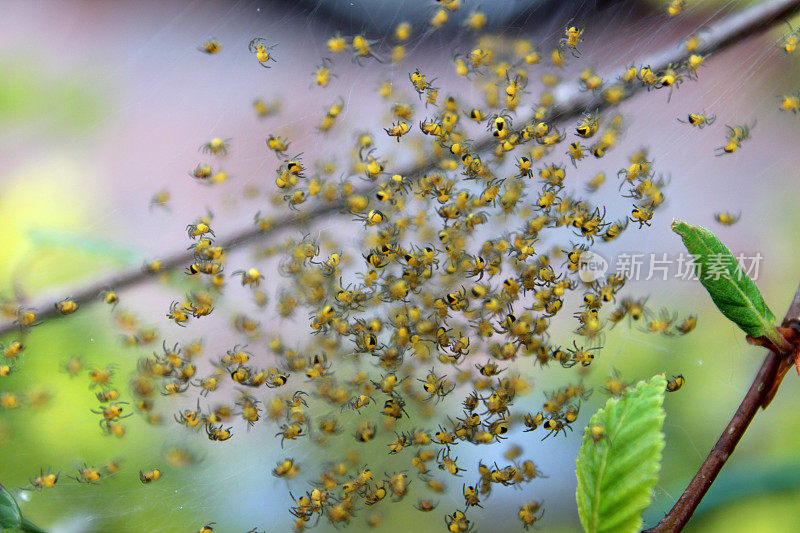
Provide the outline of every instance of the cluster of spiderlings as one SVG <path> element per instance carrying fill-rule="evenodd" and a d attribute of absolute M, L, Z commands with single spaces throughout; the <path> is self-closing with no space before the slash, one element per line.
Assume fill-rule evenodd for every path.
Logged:
<path fill-rule="evenodd" d="M 567 175 L 577 174 L 589 196 L 606 184 L 606 172 L 580 177 L 581 164 L 617 148 L 626 126 L 622 114 L 588 109 L 571 129 L 559 129 L 553 117 L 564 64 L 580 59 L 584 30 L 571 25 L 548 55 L 524 39 L 476 36 L 476 45 L 453 56 L 455 73 L 472 81 L 484 95 L 482 106 L 465 106 L 420 68 L 408 73 L 408 92 L 424 102 L 424 113 L 402 98 L 403 87 L 385 79 L 378 88 L 390 115 L 383 130 L 399 147 L 433 162 L 422 171 L 406 172 L 396 167 L 397 153 L 382 153 L 372 132 L 355 132 L 344 178 L 331 179 L 337 163 L 286 155 L 292 141 L 269 132 L 265 140 L 269 158 L 278 158 L 272 202 L 299 220 L 320 208 L 349 218 L 356 244 L 320 231 L 264 248 L 259 259 L 278 258 L 277 269 L 243 265 L 228 276 L 226 250 L 216 240 L 210 212 L 185 226 L 193 257 L 183 273 L 195 284 L 189 294 L 168 306 L 165 317 L 183 328 L 213 313 L 231 277 L 250 293 L 259 310 L 269 307 L 286 319 L 309 313 L 305 342 L 288 342 L 242 311 L 232 315 L 232 325 L 242 340 L 263 347 L 272 355 L 271 364 L 263 365 L 243 343 L 205 360 L 202 340 L 162 347 L 141 360 L 129 383 L 133 404 L 121 399 L 112 367 L 90 369 L 87 376 L 101 406 L 92 410 L 103 433 L 123 438 L 127 431 L 123 421 L 137 411 L 151 425 L 166 422 L 154 409 L 157 399 L 183 398 L 184 407 L 173 409 L 172 419 L 183 428 L 216 443 L 246 437 L 245 430 L 257 424 L 272 424 L 280 449 L 346 443 L 348 451 L 314 466 L 283 455 L 271 474 L 286 481 L 307 473 L 311 486 L 291 493 L 290 514 L 298 531 L 324 521 L 346 525 L 362 509 L 370 526 L 381 523 L 380 505 L 414 495 L 416 510 L 431 513 L 450 482 L 460 484 L 464 504 L 442 515 L 447 532 L 469 532 L 474 514 L 497 488 L 532 482 L 545 476 L 517 443 L 505 452 L 508 465 L 466 464 L 459 450 L 500 444 L 516 432 L 531 448 L 537 443 L 526 436 L 534 431 L 544 439 L 567 435 L 592 391 L 585 384 L 586 373 L 601 350 L 605 334 L 625 319 L 651 334 L 684 335 L 695 329 L 697 317 L 647 309 L 647 297 L 619 296 L 627 279 L 617 274 L 588 279 L 581 275 L 583 262 L 594 247 L 613 241 L 630 227 L 645 229 L 663 204 L 669 179 L 659 173 L 644 147 L 630 154 L 628 164 L 617 171 L 619 197 L 633 200 L 633 210 L 613 218 L 606 208 L 569 188 Z M 636 87 L 672 92 L 687 80 L 696 81 L 704 59 L 696 36 L 685 41 L 686 59 L 661 70 L 631 65 L 614 80 L 604 80 L 588 67 L 582 69 L 575 85 L 614 107 Z M 414 27 L 403 21 L 387 43 L 337 34 L 326 41 L 327 52 L 311 75 L 313 83 L 324 90 L 336 76 L 334 57 L 348 53 L 357 64 L 379 68 L 387 51 L 391 64 L 402 61 Z M 133 314 L 116 308 L 120 297 L 112 287 L 99 296 L 109 306 L 125 345 L 158 346 L 159 330 L 141 325 Z M 541 409 L 519 408 L 516 400 L 532 392 L 532 373 L 554 365 L 575 373 L 563 387 L 545 393 Z M 16 322 L 23 333 L 40 322 L 35 311 L 10 300 L 2 302 L 2 316 Z M 257 36 L 247 46 L 260 66 L 269 69 L 279 61 L 274 45 Z M 115 460 L 101 467 L 81 466 L 73 480 L 95 484 L 120 468 Z M 20 339 L 3 346 L 0 378 L 15 372 L 24 347 Z M 206 185 L 226 182 L 227 173 L 201 161 L 189 174 Z M 322 113 L 317 134 L 330 132 L 345 107 L 340 95 Z M 532 501 L 520 507 L 517 518 L 526 529 L 544 516 L 544 502 Z M 722 154 L 735 152 L 750 135 L 751 126 L 730 126 Z M 442 27 L 460 6 L 459 0 L 441 1 L 427 31 Z M 214 138 L 199 148 L 218 162 L 230 152 L 232 139 Z M 200 461 L 188 449 L 175 447 L 165 453 L 170 466 L 188 466 Z M 280 113 L 280 101 L 255 100 L 252 107 L 260 119 Z M 691 111 L 683 122 L 699 129 L 713 125 L 716 115 Z M 60 475 L 41 472 L 29 481 L 35 491 L 54 486 Z M 571 339 L 556 339 L 549 329 L 556 318 L 573 324 Z M 280 275 L 273 306 L 263 286 L 263 271 Z M 603 390 L 616 397 L 629 385 L 613 372 Z M 279 217 L 255 212 L 257 230 L 270 233 Z M 486 25 L 486 16 L 477 10 L 467 17 L 466 27 L 477 32 Z M 138 472 L 142 485 L 160 480 L 163 471 L 151 466 Z M 83 373 L 83 361 L 75 356 L 62 364 L 72 377 Z M 61 315 L 76 312 L 78 304 L 69 297 L 54 304 Z M 18 408 L 17 395 L 0 393 L 0 408 Z M 798 113 L 798 97 L 783 96 L 779 108 Z M 166 207 L 171 195 L 165 189 L 154 194 L 151 206 Z M 205 54 L 218 55 L 222 45 L 213 39 L 198 48 Z M 714 215 L 720 224 L 733 225 L 741 215 L 723 212 Z M 150 275 L 167 276 L 160 260 L 143 266 Z M 781 46 L 793 52 L 798 38 L 793 29 Z M 667 390 L 676 391 L 685 383 L 682 375 L 671 378 Z M 589 433 L 596 442 L 606 437 L 602 427 L 592 426 Z M 675 0 L 668 9 L 670 17 L 680 13 L 684 1 Z M 537 68 L 542 91 L 529 89 Z M 576 311 L 563 313 L 571 292 Z M 200 529 L 211 533 L 214 521 Z"/>

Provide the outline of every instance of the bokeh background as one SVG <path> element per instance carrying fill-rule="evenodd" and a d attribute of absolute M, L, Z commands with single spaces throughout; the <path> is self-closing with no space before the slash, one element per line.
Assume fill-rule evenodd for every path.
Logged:
<path fill-rule="evenodd" d="M 255 211 L 269 212 L 276 160 L 262 145 L 269 132 L 292 138 L 291 152 L 323 160 L 348 152 L 353 132 L 385 127 L 386 106 L 376 93 L 379 81 L 388 78 L 413 102 L 406 74 L 418 68 L 438 78 L 438 85 L 466 102 L 480 103 L 481 91 L 455 76 L 450 60 L 454 51 L 472 42 L 456 21 L 432 36 L 415 31 L 406 60 L 396 65 L 359 65 L 337 58 L 330 88 L 311 87 L 311 73 L 325 55 L 325 40 L 336 32 L 364 32 L 382 43 L 396 23 L 407 19 L 420 29 L 433 11 L 432 2 L 320 1 L 310 2 L 3 2 L 0 29 L 0 293 L 55 294 L 187 246 L 184 226 L 209 209 L 219 236 L 249 225 Z M 153 427 L 134 417 L 124 439 L 103 436 L 88 411 L 97 405 L 85 374 L 73 379 L 58 370 L 63 360 L 79 354 L 88 366 L 114 364 L 121 387 L 147 348 L 122 347 L 107 310 L 97 303 L 68 318 L 39 326 L 29 336 L 21 373 L 0 381 L 0 390 L 50 399 L 34 406 L 0 412 L 0 482 L 18 496 L 24 515 L 50 532 L 192 531 L 213 520 L 221 531 L 289 530 L 287 483 L 268 474 L 280 456 L 314 463 L 335 452 L 292 442 L 282 452 L 267 423 L 220 445 L 188 434 L 175 424 Z M 786 30 L 783 26 L 709 58 L 698 83 L 685 83 L 667 100 L 666 93 L 640 94 L 620 106 L 628 125 L 620 148 L 599 162 L 589 162 L 566 180 L 575 191 L 598 169 L 613 175 L 630 152 L 647 145 L 660 171 L 671 174 L 666 206 L 658 211 L 652 228 L 629 230 L 606 252 L 678 253 L 681 243 L 668 229 L 673 217 L 712 227 L 733 251 L 763 254 L 758 284 L 777 316 L 784 313 L 800 279 L 797 116 L 777 111 L 778 96 L 800 89 L 799 60 L 774 46 Z M 664 338 L 621 327 L 610 333 L 588 379 L 596 393 L 584 404 L 577 429 L 605 399 L 601 386 L 613 367 L 629 382 L 660 372 L 685 375 L 685 388 L 667 397 L 667 444 L 655 501 L 644 517 L 652 525 L 670 508 L 726 424 L 763 357 L 762 351 L 746 344 L 741 333 L 717 313 L 703 289 L 694 281 L 650 281 L 632 282 L 625 291 L 649 297 L 649 306 L 700 315 L 697 331 L 683 338 Z M 483 3 L 491 31 L 552 47 L 571 19 L 587 28 L 583 54 L 562 76 L 572 80 L 583 65 L 613 73 L 748 3 L 690 0 L 682 17 L 666 20 L 666 1 L 548 2 L 509 0 Z M 797 377 L 790 374 L 772 406 L 758 416 L 686 531 L 790 532 L 800 520 L 800 418 L 796 413 Z M 574 459 L 580 438 L 575 433 L 542 441 L 525 433 L 512 437 L 549 476 L 524 487 L 494 495 L 483 512 L 470 514 L 478 529 L 517 530 L 516 509 L 530 499 L 544 500 L 547 512 L 541 527 L 548 531 L 576 531 Z M 183 290 L 178 282 L 151 282 L 121 293 L 123 304 L 173 343 L 203 337 L 207 354 L 221 353 L 241 340 L 230 327 L 229 315 L 239 310 L 258 315 L 267 332 L 301 335 L 308 328 L 303 314 L 283 321 L 233 291 L 218 307 L 217 318 L 184 330 L 164 318 L 164 310 Z M 121 457 L 122 472 L 96 486 L 65 481 L 42 493 L 18 491 L 43 468 L 72 475 L 83 461 L 98 464 Z M 419 532 L 443 530 L 443 513 L 461 506 L 460 487 L 453 484 L 435 512 L 425 516 L 405 505 L 384 505 L 384 531 L 403 531 L 411 522 Z M 233 150 L 224 165 L 231 179 L 214 189 L 200 186 L 187 175 L 201 159 L 196 147 L 214 136 L 233 138 Z M 758 122 L 751 137 L 736 154 L 716 158 L 713 150 L 724 142 L 724 125 Z M 270 70 L 258 68 L 246 45 L 256 35 L 275 43 L 277 62 Z M 346 105 L 336 131 L 321 141 L 314 129 L 328 106 L 341 96 Z M 674 120 L 701 109 L 717 115 L 717 124 L 699 132 Z M 186 447 L 199 464 L 185 469 L 164 459 L 172 446 Z M 598 194 L 620 213 L 630 209 L 611 179 Z M 251 109 L 254 98 L 282 102 L 280 114 L 260 120 Z M 533 404 L 541 401 L 542 388 L 558 386 L 557 373 L 534 374 Z M 156 465 L 166 473 L 160 482 L 143 487 L 135 474 Z M 714 224 L 713 212 L 742 212 L 741 222 L 726 229 Z M 165 188 L 171 192 L 170 210 L 149 208 L 152 195 Z M 221 40 L 222 52 L 212 57 L 196 50 L 211 37 Z M 252 261 L 252 247 L 230 254 L 231 265 Z M 282 281 L 275 271 L 267 272 L 267 291 L 274 297 Z M 479 451 L 459 450 L 461 458 L 474 469 Z M 337 230 L 333 219 L 316 229 Z M 464 14 L 479 5 L 465 0 Z M 499 461 L 503 445 L 491 450 Z M 303 237 L 300 230 L 280 236 Z"/>

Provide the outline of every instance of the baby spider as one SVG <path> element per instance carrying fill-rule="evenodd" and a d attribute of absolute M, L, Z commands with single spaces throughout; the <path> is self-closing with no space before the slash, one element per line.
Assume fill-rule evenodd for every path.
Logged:
<path fill-rule="evenodd" d="M 422 94 L 426 92 L 426 90 L 432 87 L 432 83 L 435 79 L 428 81 L 425 75 L 417 68 L 414 73 L 409 73 L 409 79 L 411 82 L 415 91 L 416 91 L 421 99 Z"/>
<path fill-rule="evenodd" d="M 677 319 L 677 314 L 670 315 L 668 309 L 664 308 L 656 315 L 649 311 L 646 311 L 646 316 L 651 319 L 641 331 L 652 333 L 660 333 L 666 336 L 672 336 L 673 334 L 670 330 L 670 328 Z"/>
<path fill-rule="evenodd" d="M 712 125 L 716 119 L 716 115 L 709 115 L 704 111 L 701 113 L 689 113 L 685 121 L 679 118 L 677 120 L 682 123 L 691 125 L 699 129 L 703 129 L 704 127 Z"/>
<path fill-rule="evenodd" d="M 718 148 L 719 153 L 717 155 L 719 156 L 736 152 L 740 147 L 742 142 L 750 138 L 750 131 L 755 125 L 755 121 L 752 126 L 745 125 L 733 126 L 726 126 L 728 130 L 727 143 L 723 146 Z"/>
<path fill-rule="evenodd" d="M 581 53 L 577 48 L 578 43 L 583 41 L 582 37 L 584 30 L 578 28 L 574 26 L 565 28 L 565 36 L 559 42 L 559 47 L 562 48 L 565 46 L 570 49 L 571 52 L 574 57 L 580 57 Z"/>
<path fill-rule="evenodd" d="M 267 147 L 274 152 L 280 157 L 284 156 L 284 154 L 290 145 L 289 141 L 283 138 L 274 136 L 275 135 L 270 134 L 266 140 Z"/>
<path fill-rule="evenodd" d="M 126 415 L 122 415 L 123 408 L 122 406 L 127 404 L 127 402 L 116 402 L 104 407 L 101 406 L 99 410 L 89 410 L 93 413 L 103 415 L 99 422 L 101 427 L 108 427 L 109 423 L 132 416 L 133 412 Z"/>
<path fill-rule="evenodd" d="M 714 217 L 717 222 L 725 226 L 729 226 L 735 224 L 741 217 L 741 212 L 734 214 L 730 212 L 719 212 L 714 214 Z"/>
<path fill-rule="evenodd" d="M 658 75 L 657 81 L 655 88 L 659 89 L 665 87 L 669 88 L 668 102 L 670 101 L 674 89 L 678 88 L 681 83 L 687 78 L 687 75 L 676 71 L 674 65 L 670 64 L 665 70 Z"/>
<path fill-rule="evenodd" d="M 221 49 L 221 44 L 218 40 L 214 39 L 210 39 L 202 45 L 198 47 L 198 50 L 205 53 L 210 55 L 217 54 Z"/>
<path fill-rule="evenodd" d="M 321 63 L 312 74 L 316 85 L 324 88 L 330 83 L 331 79 L 337 77 L 336 75 L 331 72 L 331 68 L 334 62 L 329 58 L 323 58 Z"/>
<path fill-rule="evenodd" d="M 410 129 L 409 124 L 405 122 L 398 122 L 393 124 L 390 128 L 383 128 L 389 136 L 396 138 L 397 142 L 400 142 L 400 137 L 408 133 Z"/>
<path fill-rule="evenodd" d="M 230 139 L 214 138 L 208 142 L 200 146 L 200 151 L 203 153 L 209 153 L 217 155 L 226 155 L 228 151 L 229 147 L 229 143 Z"/>
<path fill-rule="evenodd" d="M 258 61 L 260 65 L 266 68 L 271 68 L 267 63 L 270 61 L 276 61 L 270 52 L 273 49 L 278 45 L 267 46 L 265 39 L 258 37 L 250 41 L 248 48 L 251 53 L 255 53 Z"/>
<path fill-rule="evenodd" d="M 601 349 L 603 347 L 601 346 L 589 348 L 578 347 L 575 341 L 573 341 L 573 349 L 567 349 L 567 351 L 571 357 L 571 362 L 574 364 L 580 364 L 585 367 L 590 365 L 595 357 L 592 351 Z"/>
<path fill-rule="evenodd" d="M 36 491 L 40 491 L 44 488 L 50 488 L 54 486 L 57 482 L 61 472 L 54 474 L 48 471 L 48 474 L 44 474 L 44 470 L 40 470 L 40 474 L 30 479 L 30 485 L 31 489 Z"/>
<path fill-rule="evenodd" d="M 558 435 L 559 432 L 563 432 L 566 437 L 566 429 L 572 430 L 569 424 L 559 418 L 545 419 L 542 426 L 544 430 L 548 431 L 548 434 L 544 436 L 542 440 L 544 440 L 553 434 Z"/>
<path fill-rule="evenodd" d="M 441 448 L 437 454 L 436 459 L 439 469 L 447 472 L 456 477 L 461 477 L 458 472 L 465 471 L 465 469 L 459 467 L 457 464 L 458 457 L 454 458 L 454 459 L 450 457 L 449 448 Z"/>
<path fill-rule="evenodd" d="M 681 12 L 685 6 L 685 0 L 671 0 L 671 1 L 667 9 L 667 12 L 670 17 L 674 17 L 681 13 Z"/>
<path fill-rule="evenodd" d="M 669 380 L 667 385 L 666 390 L 670 392 L 674 392 L 678 390 L 683 386 L 685 382 L 685 378 L 680 374 L 676 376 Z"/>
<path fill-rule="evenodd" d="M 597 114 L 585 113 L 576 128 L 576 134 L 583 138 L 590 138 L 597 132 L 599 125 L 599 118 Z"/>
<path fill-rule="evenodd" d="M 298 390 L 293 394 L 291 398 L 287 399 L 286 402 L 289 407 L 299 407 L 302 405 L 307 407 L 308 405 L 306 401 L 303 397 L 303 395 L 308 395 L 308 393 L 304 391 Z"/>
<path fill-rule="evenodd" d="M 73 479 L 80 483 L 97 484 L 101 477 L 101 474 L 99 470 L 93 467 L 89 467 L 85 462 L 82 467 L 78 468 L 78 476 L 67 476 Z"/>
<path fill-rule="evenodd" d="M 232 435 L 231 431 L 231 427 L 224 429 L 222 425 L 217 426 L 210 424 L 206 424 L 205 430 L 209 439 L 213 441 L 225 441 L 229 439 Z"/>
<path fill-rule="evenodd" d="M 782 43 L 780 46 L 786 53 L 790 53 L 794 52 L 797 46 L 800 41 L 800 36 L 797 29 L 792 28 L 791 24 L 787 20 L 787 24 L 789 27 L 790 32 L 782 37 Z"/>
<path fill-rule="evenodd" d="M 301 425 L 297 423 L 290 424 L 285 424 L 280 427 L 280 431 L 275 434 L 276 436 L 281 435 L 281 448 L 283 448 L 283 444 L 285 440 L 293 440 L 298 437 L 303 435 L 303 429 Z"/>
<path fill-rule="evenodd" d="M 214 232 L 205 222 L 199 222 L 195 224 L 190 224 L 186 226 L 188 236 L 193 239 L 208 234 L 214 236 Z"/>
<path fill-rule="evenodd" d="M 781 96 L 780 99 L 779 109 L 782 111 L 790 111 L 795 114 L 800 113 L 800 93 L 793 93 L 795 94 Z"/>
<path fill-rule="evenodd" d="M 166 315 L 169 319 L 174 321 L 177 325 L 185 327 L 186 323 L 189 319 L 189 313 L 187 309 L 181 304 L 177 301 L 173 301 L 169 307 L 169 311 Z"/>
<path fill-rule="evenodd" d="M 506 110 L 502 110 L 501 112 L 490 117 L 487 124 L 487 129 L 492 132 L 492 135 L 496 138 L 504 138 L 508 135 L 510 127 L 512 123 L 512 119 L 510 115 Z"/>
<path fill-rule="evenodd" d="M 360 66 L 362 66 L 360 60 L 364 58 L 372 58 L 381 64 L 383 61 L 379 57 L 372 52 L 371 47 L 376 41 L 372 40 L 368 40 L 364 35 L 357 35 L 352 38 L 351 44 L 354 54 L 353 61 Z"/>
<path fill-rule="evenodd" d="M 372 402 L 372 398 L 370 396 L 363 394 L 352 397 L 341 407 L 342 412 L 345 408 L 349 408 L 358 411 Z"/>
<path fill-rule="evenodd" d="M 243 286 L 257 287 L 264 278 L 264 275 L 260 273 L 259 269 L 254 268 L 250 268 L 246 270 L 241 270 L 233 272 L 234 276 L 240 275 L 242 279 L 241 280 L 242 287 Z"/>
<path fill-rule="evenodd" d="M 638 206 L 634 205 L 630 218 L 629 216 L 630 221 L 639 223 L 639 229 L 646 225 L 647 226 L 651 226 L 650 221 L 652 220 L 653 212 L 653 208 L 650 206 Z"/>

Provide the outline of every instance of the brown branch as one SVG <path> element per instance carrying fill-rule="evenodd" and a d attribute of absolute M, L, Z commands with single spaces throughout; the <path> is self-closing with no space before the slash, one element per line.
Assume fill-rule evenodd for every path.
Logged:
<path fill-rule="evenodd" d="M 725 49 L 765 30 L 800 10 L 800 0 L 767 0 L 720 20 L 704 30 L 698 52 L 705 55 Z M 73 288 L 63 289 L 58 293 L 39 298 L 35 301 L 22 301 L 23 306 L 37 310 L 39 319 L 48 319 L 60 316 L 54 306 L 54 302 L 68 295 L 81 305 L 95 300 L 103 289 L 112 287 L 119 291 L 149 280 L 152 276 L 136 267 L 116 275 L 95 281 L 80 289 Z M 270 230 L 262 231 L 254 226 L 243 228 L 218 242 L 228 250 L 239 247 L 297 225 L 341 212 L 346 212 L 345 202 L 340 200 L 330 203 L 311 206 L 305 213 L 289 216 L 276 221 Z M 610 106 L 601 94 L 583 92 L 572 86 L 562 85 L 556 93 L 551 115 L 553 122 L 564 122 L 574 118 L 587 110 L 603 110 Z M 686 52 L 682 42 L 669 46 L 640 63 L 649 66 L 656 72 L 686 59 Z M 186 265 L 192 260 L 191 252 L 179 251 L 161 259 L 163 269 L 171 269 Z M 398 173 L 409 178 L 417 177 L 436 168 L 437 162 L 432 159 Z M 484 152 L 492 148 L 496 142 L 490 135 L 473 144 L 474 152 Z M 0 336 L 17 328 L 15 321 L 0 322 Z M 640 90 L 642 86 L 625 87 L 626 92 L 624 98 L 629 98 Z M 361 195 L 372 191 L 372 185 L 368 184 L 355 192 Z"/>
<path fill-rule="evenodd" d="M 798 349 L 797 335 L 793 335 L 794 352 L 787 354 L 780 354 L 776 349 L 770 350 L 747 393 L 727 426 L 696 474 L 679 499 L 663 519 L 654 527 L 646 530 L 642 533 L 672 533 L 681 531 L 688 522 L 704 496 L 708 491 L 724 465 L 741 439 L 760 407 L 766 408 L 787 369 L 794 365 L 794 355 Z M 794 322 L 800 320 L 800 288 L 799 286 L 783 322 L 783 327 L 787 328 Z M 787 334 L 794 334 L 790 329 Z"/>

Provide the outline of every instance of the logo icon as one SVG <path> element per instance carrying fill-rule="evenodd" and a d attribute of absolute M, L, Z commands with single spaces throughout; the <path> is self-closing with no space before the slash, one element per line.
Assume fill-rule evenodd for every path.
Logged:
<path fill-rule="evenodd" d="M 596 253 L 589 251 L 584 251 L 580 256 L 578 262 L 578 274 L 581 280 L 585 283 L 591 283 L 603 277 L 608 270 L 609 265 L 606 259 Z"/>

